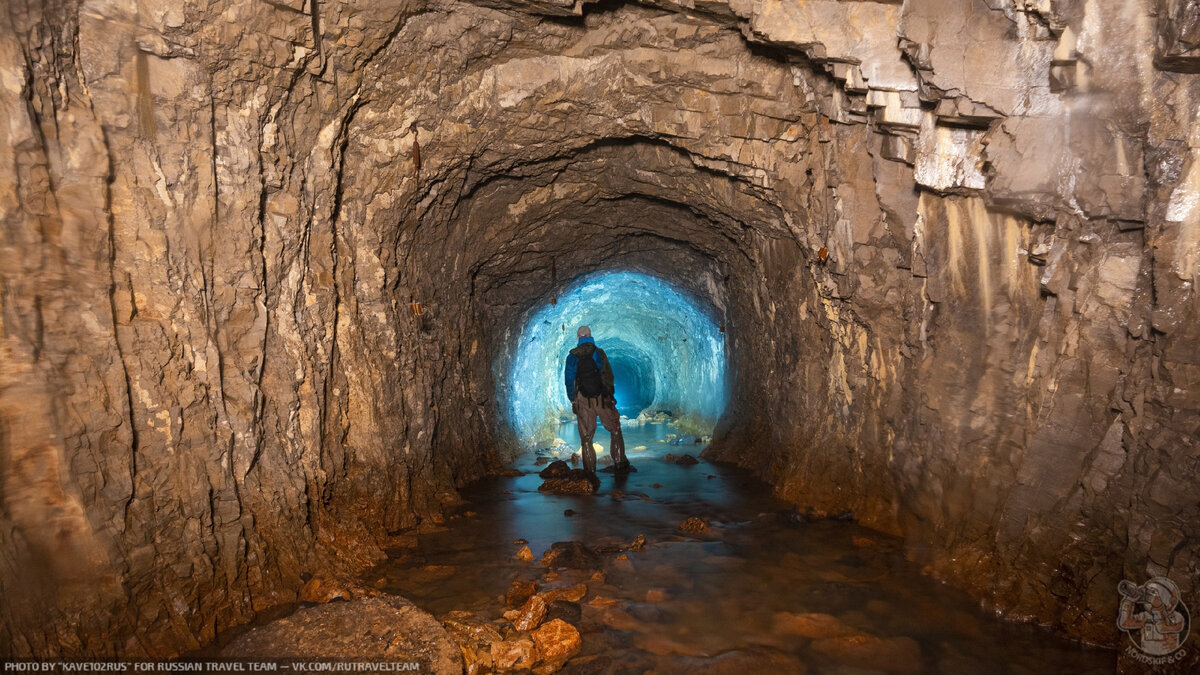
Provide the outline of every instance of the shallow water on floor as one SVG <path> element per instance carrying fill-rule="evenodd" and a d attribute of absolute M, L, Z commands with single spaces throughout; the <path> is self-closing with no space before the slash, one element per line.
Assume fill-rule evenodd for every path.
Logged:
<path fill-rule="evenodd" d="M 439 617 L 455 609 L 498 620 L 507 608 L 502 598 L 515 580 L 538 582 L 543 589 L 583 582 L 589 587 L 578 623 L 584 646 L 563 672 L 873 672 L 1020 673 L 1114 672 L 1116 652 L 1080 646 L 1035 627 L 1004 622 L 985 612 L 962 593 L 921 575 L 902 555 L 898 540 L 851 523 L 791 518 L 789 505 L 772 497 L 770 487 L 736 468 L 701 462 L 685 467 L 663 461 L 665 452 L 696 454 L 701 446 L 658 443 L 674 431 L 662 424 L 625 429 L 629 457 L 638 471 L 625 477 L 602 474 L 600 493 L 585 497 L 540 494 L 533 453 L 516 463 L 524 477 L 486 479 L 464 491 L 465 505 L 438 531 L 423 534 L 370 573 L 367 581 L 406 597 Z M 644 550 L 606 553 L 588 569 L 550 571 L 539 563 L 542 553 L 555 542 L 577 540 L 593 546 L 632 541 L 639 534 L 648 538 Z M 680 522 L 697 515 L 711 524 L 706 533 L 690 535 L 679 531 Z M 536 558 L 526 563 L 513 558 L 525 539 Z M 578 436 L 562 435 L 573 446 Z"/>

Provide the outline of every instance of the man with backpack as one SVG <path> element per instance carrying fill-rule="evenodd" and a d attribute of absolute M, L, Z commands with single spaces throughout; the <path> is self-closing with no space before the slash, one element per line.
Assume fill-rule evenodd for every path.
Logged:
<path fill-rule="evenodd" d="M 613 471 L 620 473 L 629 471 L 630 466 L 625 454 L 624 442 L 614 394 L 614 376 L 604 351 L 596 346 L 588 326 L 580 326 L 577 332 L 578 344 L 567 356 L 565 370 L 565 383 L 572 408 L 577 417 L 584 468 L 590 474 L 595 475 L 596 459 L 592 439 L 596 429 L 597 416 L 612 438 L 610 451 L 613 461 Z"/>

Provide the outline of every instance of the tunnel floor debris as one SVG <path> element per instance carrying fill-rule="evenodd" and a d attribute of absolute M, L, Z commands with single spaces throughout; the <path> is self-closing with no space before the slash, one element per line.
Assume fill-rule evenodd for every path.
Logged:
<path fill-rule="evenodd" d="M 378 589 L 403 596 L 436 616 L 461 643 L 468 667 L 585 673 L 636 672 L 840 672 L 855 668 L 900 672 L 1114 672 L 1116 652 L 1079 645 L 1034 626 L 1000 620 L 975 604 L 965 594 L 925 576 L 903 556 L 899 540 L 836 517 L 797 513 L 793 506 L 771 496 L 771 488 L 740 469 L 704 461 L 690 464 L 667 460 L 667 452 L 697 454 L 701 446 L 671 447 L 663 425 L 645 425 L 625 431 L 636 473 L 620 476 L 604 473 L 596 495 L 552 495 L 539 492 L 537 455 L 529 453 L 516 464 L 525 475 L 486 479 L 464 490 L 465 503 L 441 527 L 412 536 L 363 579 Z"/>

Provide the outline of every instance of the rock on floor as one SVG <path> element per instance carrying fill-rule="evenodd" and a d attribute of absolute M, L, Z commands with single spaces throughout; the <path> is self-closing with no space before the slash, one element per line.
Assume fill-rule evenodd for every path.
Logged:
<path fill-rule="evenodd" d="M 542 658 L 552 667 L 559 667 L 580 650 L 581 646 L 581 637 L 579 631 L 572 625 L 560 619 L 553 619 L 533 632 L 532 637 Z"/>
<path fill-rule="evenodd" d="M 539 473 L 539 477 L 547 480 L 552 479 L 566 478 L 570 473 L 572 469 L 564 460 L 555 460 Z"/>
<path fill-rule="evenodd" d="M 540 492 L 546 492 L 556 494 L 592 494 L 596 492 L 599 486 L 599 481 L 595 476 L 582 469 L 570 469 L 568 473 L 563 477 L 548 479 L 538 488 Z"/>
<path fill-rule="evenodd" d="M 409 660 L 419 662 L 423 672 L 460 673 L 463 667 L 459 649 L 439 622 L 431 615 L 399 596 L 377 596 L 302 608 L 291 615 L 248 630 L 221 650 L 221 655 L 227 657 L 298 657 Z"/>

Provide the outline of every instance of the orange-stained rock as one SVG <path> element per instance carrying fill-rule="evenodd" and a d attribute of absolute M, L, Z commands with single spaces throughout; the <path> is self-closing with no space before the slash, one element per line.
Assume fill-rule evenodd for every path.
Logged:
<path fill-rule="evenodd" d="M 528 669 L 536 662 L 538 657 L 537 650 L 532 640 L 522 637 L 493 643 L 490 651 L 494 667 L 498 670 Z"/>
<path fill-rule="evenodd" d="M 547 604 L 559 600 L 564 600 L 573 602 L 577 602 L 587 595 L 587 587 L 585 584 L 580 583 L 575 585 L 562 588 L 546 590 L 539 594 Z"/>
<path fill-rule="evenodd" d="M 541 622 L 545 616 L 547 609 L 547 604 L 541 595 L 532 595 L 525 603 L 520 610 L 519 614 L 513 622 L 514 628 L 519 631 L 528 631 L 537 627 Z"/>
<path fill-rule="evenodd" d="M 518 581 L 513 582 L 505 596 L 505 604 L 509 607 L 519 607 L 525 603 L 537 590 L 537 583 Z"/>
<path fill-rule="evenodd" d="M 337 599 L 349 600 L 354 595 L 346 584 L 333 580 L 324 579 L 319 577 L 313 577 L 300 589 L 298 598 L 300 602 L 304 602 L 321 604 Z"/>
<path fill-rule="evenodd" d="M 491 648 L 493 643 L 502 641 L 502 637 L 491 623 L 469 612 L 461 611 L 452 611 L 440 620 L 451 637 L 459 646 L 463 660 L 464 672 L 468 675 L 480 675 L 491 671 L 493 667 Z"/>
<path fill-rule="evenodd" d="M 549 664 L 562 664 L 581 649 L 582 642 L 580 634 L 574 626 L 560 619 L 555 619 L 547 623 L 533 632 L 532 636 L 540 657 Z"/>

